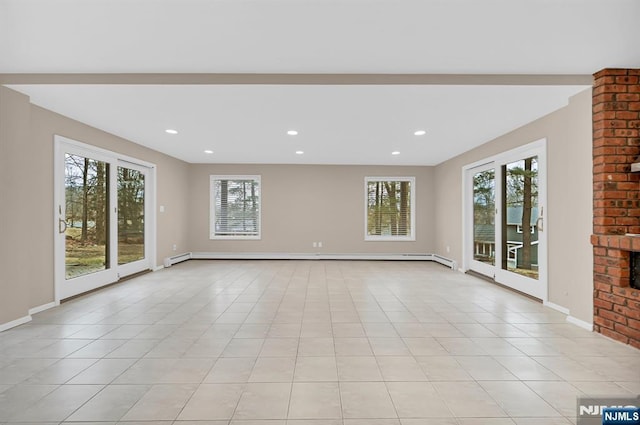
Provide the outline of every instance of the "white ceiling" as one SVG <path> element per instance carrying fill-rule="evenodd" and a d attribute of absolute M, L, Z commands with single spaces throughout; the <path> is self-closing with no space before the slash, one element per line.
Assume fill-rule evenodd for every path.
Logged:
<path fill-rule="evenodd" d="M 0 73 L 259 73 L 522 74 L 591 74 L 605 67 L 640 67 L 640 0 L 125 0 L 0 0 Z M 569 96 L 584 88 L 573 86 L 458 86 L 436 85 L 412 86 L 370 85 L 355 86 L 255 85 L 130 85 L 126 86 L 26 85 L 13 87 L 30 95 L 34 103 L 190 162 L 436 164 L 565 105 Z M 181 132 L 172 138 L 163 131 L 174 126 Z M 419 139 L 411 134 L 421 127 L 429 132 Z M 284 133 L 294 127 L 301 133 L 294 138 Z M 204 148 L 216 151 L 213 155 L 203 155 Z M 299 149 L 306 152 L 301 157 L 293 152 Z"/>
<path fill-rule="evenodd" d="M 527 74 L 552 73 L 591 74 L 604 67 L 640 67 L 640 1 L 634 0 L 134 0 L 0 0 L 0 72 L 106 72 L 221 73 L 472 73 Z"/>
<path fill-rule="evenodd" d="M 453 86 L 435 85 L 413 86 L 375 86 L 167 85 L 161 86 L 139 85 L 73 85 L 9 86 L 30 95 L 33 103 L 189 162 L 246 163 L 389 164 L 414 165 L 434 165 L 516 128 L 565 105 L 569 96 L 585 88 L 576 86 Z M 418 138 L 413 132 L 421 128 L 428 132 Z M 165 134 L 167 128 L 179 130 L 177 135 Z M 298 136 L 286 135 L 288 129 L 298 130 Z M 214 155 L 204 154 L 207 149 L 214 150 Z M 303 150 L 305 155 L 295 155 L 296 150 Z M 401 155 L 391 155 L 391 151 L 399 151 Z"/>

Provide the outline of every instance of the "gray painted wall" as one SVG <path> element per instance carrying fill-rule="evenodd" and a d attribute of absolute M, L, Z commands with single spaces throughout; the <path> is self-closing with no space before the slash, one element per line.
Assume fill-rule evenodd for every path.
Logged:
<path fill-rule="evenodd" d="M 190 168 L 189 221 L 189 245 L 194 252 L 266 252 L 289 253 L 431 253 L 434 248 L 434 190 L 433 167 L 347 166 L 315 165 L 226 165 L 192 164 Z M 261 175 L 262 195 L 262 240 L 248 240 L 234 241 L 209 239 L 209 175 Z M 416 177 L 416 241 L 395 242 L 364 241 L 364 199 L 365 195 L 364 180 L 366 176 L 382 177 L 411 176 Z M 323 248 L 312 248 L 312 241 L 323 241 Z"/>
<path fill-rule="evenodd" d="M 40 164 L 30 161 L 33 151 L 28 147 L 29 133 L 30 105 L 27 97 L 19 93 L 0 87 L 0 183 L 0 234 L 2 238 L 0 245 L 0 324 L 12 321 L 25 316 L 29 307 L 30 283 L 39 278 L 38 270 L 48 264 L 45 258 L 31 257 L 31 253 L 38 252 L 38 248 L 44 245 L 45 235 L 39 235 L 29 226 L 36 212 L 27 208 L 35 199 L 35 193 L 24 191 L 24 185 L 18 182 L 31 181 L 29 164 L 36 167 Z M 43 202 L 38 208 L 50 211 Z M 39 183 L 49 188 L 47 181 Z M 53 256 L 51 246 L 49 250 L 48 256 Z"/>

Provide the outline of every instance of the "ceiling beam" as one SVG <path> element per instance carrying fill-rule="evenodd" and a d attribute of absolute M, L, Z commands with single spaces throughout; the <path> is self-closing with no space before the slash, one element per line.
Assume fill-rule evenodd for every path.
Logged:
<path fill-rule="evenodd" d="M 541 85 L 549 86 L 558 85 L 592 85 L 593 79 L 592 75 L 547 74 L 543 75 L 505 74 L 289 74 L 213 73 L 107 73 L 82 74 L 64 73 L 33 74 L 25 73 L 0 74 L 0 84 L 93 84 L 174 85 L 337 85 L 488 85 L 503 86 L 516 85 L 520 86 Z"/>

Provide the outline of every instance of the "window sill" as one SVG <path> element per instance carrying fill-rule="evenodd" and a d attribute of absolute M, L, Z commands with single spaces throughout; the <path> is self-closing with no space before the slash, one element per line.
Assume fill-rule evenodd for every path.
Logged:
<path fill-rule="evenodd" d="M 364 240 L 367 242 L 415 242 L 416 238 L 413 236 L 406 237 L 394 236 L 366 236 Z"/>
<path fill-rule="evenodd" d="M 261 240 L 261 236 L 210 236 L 210 240 Z"/>

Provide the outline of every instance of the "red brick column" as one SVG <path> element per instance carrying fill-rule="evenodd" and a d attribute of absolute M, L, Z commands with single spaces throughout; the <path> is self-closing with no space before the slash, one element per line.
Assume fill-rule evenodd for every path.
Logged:
<path fill-rule="evenodd" d="M 640 291 L 629 288 L 630 264 L 630 251 L 640 251 L 640 238 L 623 236 L 628 233 L 640 233 L 640 173 L 630 173 L 630 166 L 640 154 L 640 69 L 606 69 L 594 74 L 593 99 L 593 200 L 594 214 L 592 242 L 594 246 L 594 330 L 617 340 L 640 348 Z"/>

